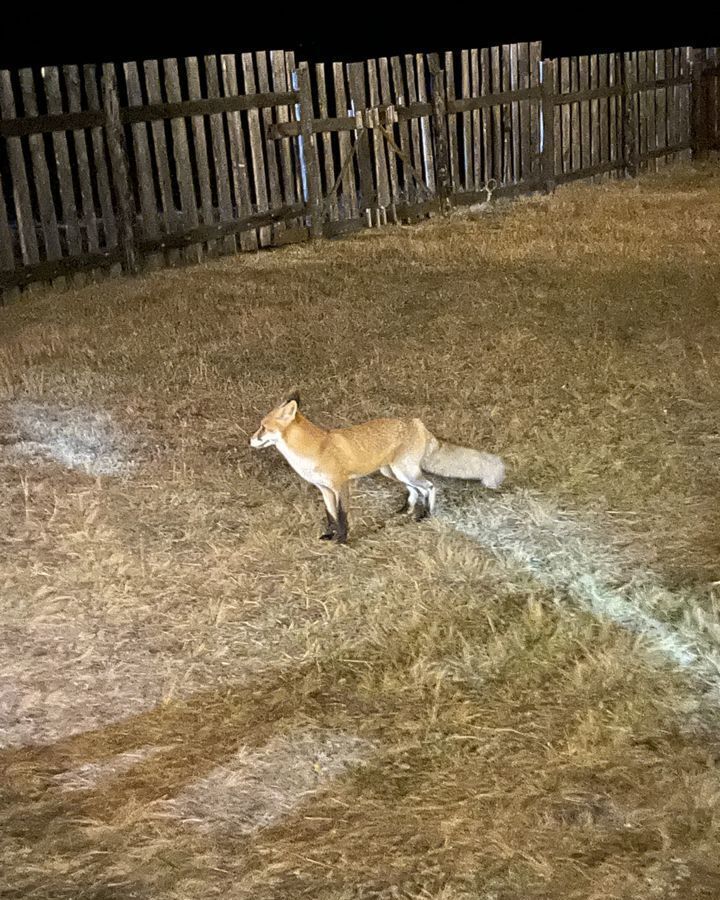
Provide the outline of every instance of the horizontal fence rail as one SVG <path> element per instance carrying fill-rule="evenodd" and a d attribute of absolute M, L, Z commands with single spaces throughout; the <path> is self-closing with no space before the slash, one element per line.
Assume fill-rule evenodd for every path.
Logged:
<path fill-rule="evenodd" d="M 36 282 L 78 286 L 102 273 L 130 272 L 326 236 L 332 237 L 388 222 L 409 222 L 450 209 L 554 187 L 577 180 L 633 176 L 679 160 L 720 150 L 720 57 L 717 49 L 679 48 L 543 60 L 538 41 L 454 52 L 403 55 L 351 63 L 297 64 L 291 51 L 276 51 L 111 64 L 0 71 L 0 291 L 5 298 Z"/>
<path fill-rule="evenodd" d="M 120 109 L 119 118 L 122 125 L 191 116 L 206 115 L 252 109 L 258 109 L 298 103 L 298 94 L 294 92 L 249 95 L 172 103 L 158 103 L 136 108 Z M 7 137 L 75 130 L 107 125 L 107 116 L 102 112 L 83 112 L 20 118 L 5 122 L 0 121 L 0 136 Z"/>

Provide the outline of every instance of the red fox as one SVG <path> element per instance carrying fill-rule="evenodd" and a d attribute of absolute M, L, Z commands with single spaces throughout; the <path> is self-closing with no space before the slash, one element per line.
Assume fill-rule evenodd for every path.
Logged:
<path fill-rule="evenodd" d="M 298 411 L 299 395 L 294 393 L 262 419 L 260 426 L 250 439 L 250 447 L 257 448 L 275 446 L 299 475 L 322 492 L 327 514 L 327 528 L 320 538 L 345 543 L 347 539 L 347 513 L 350 481 L 378 472 L 405 485 L 408 495 L 404 510 L 415 514 L 415 519 L 421 519 L 433 512 L 435 504 L 435 486 L 423 476 L 423 471 L 446 477 L 480 480 L 486 487 L 495 489 L 502 483 L 505 473 L 504 464 L 497 456 L 447 443 L 434 437 L 419 419 L 378 419 L 350 427 L 326 430 L 313 424 Z"/>

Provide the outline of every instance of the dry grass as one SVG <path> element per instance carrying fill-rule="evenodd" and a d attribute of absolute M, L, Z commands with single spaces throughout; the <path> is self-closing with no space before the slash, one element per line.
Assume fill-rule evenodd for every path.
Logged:
<path fill-rule="evenodd" d="M 478 220 L 450 220 L 232 259 L 44 296 L 0 311 L 0 551 L 0 730 L 0 894 L 9 898 L 361 898 L 548 898 L 717 898 L 720 894 L 720 752 L 717 680 L 712 677 L 720 639 L 718 552 L 720 467 L 720 172 L 683 169 L 633 183 L 580 186 L 502 207 Z M 500 495 L 472 485 L 442 484 L 439 518 L 418 526 L 389 514 L 399 499 L 391 485 L 371 479 L 355 493 L 349 548 L 320 544 L 320 499 L 272 452 L 252 453 L 246 442 L 260 415 L 293 384 L 302 387 L 308 416 L 338 425 L 376 415 L 419 414 L 433 431 L 505 455 L 512 477 Z M 650 621 L 693 652 L 686 668 L 645 626 Z"/>

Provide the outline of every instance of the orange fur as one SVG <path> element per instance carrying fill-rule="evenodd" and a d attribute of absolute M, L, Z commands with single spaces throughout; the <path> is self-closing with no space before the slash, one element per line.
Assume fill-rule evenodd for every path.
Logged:
<path fill-rule="evenodd" d="M 377 472 L 404 484 L 408 490 L 408 509 L 415 511 L 420 500 L 419 518 L 433 511 L 435 499 L 435 487 L 423 474 L 423 470 L 450 477 L 480 479 L 489 487 L 498 487 L 504 475 L 504 466 L 497 457 L 471 449 L 458 447 L 436 439 L 419 419 L 378 419 L 340 429 L 324 429 L 312 423 L 298 411 L 299 398 L 295 395 L 266 415 L 249 443 L 256 448 L 276 446 L 296 472 L 321 491 L 327 509 L 328 529 L 322 537 L 343 542 L 347 539 L 347 506 L 350 481 Z"/>

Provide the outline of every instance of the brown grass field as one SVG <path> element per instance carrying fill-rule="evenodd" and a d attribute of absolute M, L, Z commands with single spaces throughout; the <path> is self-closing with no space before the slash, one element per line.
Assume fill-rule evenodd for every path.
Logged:
<path fill-rule="evenodd" d="M 96 284 L 64 292 L 42 291 L 0 312 L 0 897 L 33 900 L 279 898 L 463 900 L 697 900 L 720 895 L 720 169 L 677 168 L 637 181 L 578 186 L 504 205 L 477 219 L 457 217 Z M 251 452 L 247 441 L 263 413 L 297 385 L 311 420 L 339 425 L 382 415 L 419 415 L 434 433 L 503 455 L 510 475 L 500 492 L 439 479 L 439 515 L 419 525 L 396 514 L 402 492 L 381 477 L 360 483 L 352 498 L 349 546 L 321 544 L 322 501 L 273 450 Z"/>

